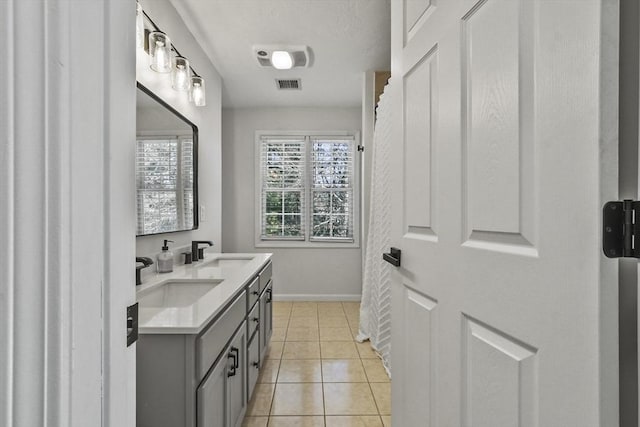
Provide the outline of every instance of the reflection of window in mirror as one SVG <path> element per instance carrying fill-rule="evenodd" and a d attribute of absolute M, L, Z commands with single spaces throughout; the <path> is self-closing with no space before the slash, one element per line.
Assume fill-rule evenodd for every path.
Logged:
<path fill-rule="evenodd" d="M 136 118 L 136 206 L 137 236 L 198 229 L 197 171 L 198 163 L 198 128 L 181 114 L 138 83 Z"/>
<path fill-rule="evenodd" d="M 140 235 L 192 229 L 193 225 L 193 140 L 191 136 L 164 135 L 166 136 L 137 137 L 136 163 L 137 224 L 137 234 Z"/>

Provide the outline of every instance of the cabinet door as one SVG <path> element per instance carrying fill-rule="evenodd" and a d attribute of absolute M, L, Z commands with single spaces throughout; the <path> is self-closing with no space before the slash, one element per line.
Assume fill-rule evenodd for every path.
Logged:
<path fill-rule="evenodd" d="M 234 427 L 240 425 L 246 408 L 246 388 L 247 382 L 246 377 L 247 373 L 246 360 L 247 351 L 246 342 L 246 324 L 244 321 L 232 341 L 229 348 L 229 354 L 232 358 L 234 366 L 227 378 L 227 391 L 229 418 L 228 419 L 228 427 Z"/>
<path fill-rule="evenodd" d="M 221 358 L 197 390 L 197 427 L 227 427 L 227 408 L 226 389 L 227 379 L 233 365 L 233 361 L 229 357 L 227 352 L 226 356 Z"/>
<path fill-rule="evenodd" d="M 269 280 L 269 285 L 267 286 L 266 293 L 267 294 L 264 319 L 263 320 L 265 324 L 265 346 L 270 340 L 272 335 L 273 329 L 273 305 L 272 300 L 273 282 Z"/>
<path fill-rule="evenodd" d="M 250 400 L 252 394 L 259 375 L 259 371 L 261 366 L 260 362 L 259 341 L 259 334 L 255 334 L 248 345 L 247 360 L 247 373 L 248 371 L 247 380 L 247 400 Z"/>

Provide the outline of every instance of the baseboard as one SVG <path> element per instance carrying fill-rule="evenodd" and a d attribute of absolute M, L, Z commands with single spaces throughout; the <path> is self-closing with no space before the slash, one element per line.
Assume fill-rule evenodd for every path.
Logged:
<path fill-rule="evenodd" d="M 357 302 L 361 302 L 361 295 L 357 294 L 354 295 L 350 294 L 273 294 L 273 301 L 334 301 Z"/>

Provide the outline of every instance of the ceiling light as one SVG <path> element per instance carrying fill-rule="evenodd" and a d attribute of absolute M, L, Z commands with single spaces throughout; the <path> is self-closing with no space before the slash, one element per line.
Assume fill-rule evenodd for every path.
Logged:
<path fill-rule="evenodd" d="M 188 59 L 183 57 L 177 56 L 174 59 L 174 64 L 171 71 L 171 77 L 172 85 L 173 89 L 180 91 L 187 91 L 190 86 L 190 67 Z"/>
<path fill-rule="evenodd" d="M 169 37 L 164 33 L 160 31 L 154 31 L 149 34 L 149 44 L 150 66 L 152 70 L 162 73 L 167 73 L 171 71 L 171 42 Z"/>
<path fill-rule="evenodd" d="M 285 51 L 273 51 L 271 57 L 271 62 L 274 68 L 281 70 L 290 69 L 293 67 L 293 58 L 289 52 Z"/>

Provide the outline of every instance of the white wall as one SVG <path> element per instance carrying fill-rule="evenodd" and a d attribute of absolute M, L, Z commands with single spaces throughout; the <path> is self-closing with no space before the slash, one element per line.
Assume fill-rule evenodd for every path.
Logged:
<path fill-rule="evenodd" d="M 298 248 L 292 249 L 255 247 L 254 230 L 254 216 L 257 208 L 254 204 L 255 130 L 337 131 L 344 130 L 357 132 L 361 129 L 361 108 L 253 108 L 249 109 L 223 109 L 223 162 L 222 166 L 223 184 L 222 214 L 224 227 L 222 234 L 223 252 L 273 252 L 275 295 L 280 298 L 358 298 L 361 293 L 361 248 L 339 249 Z"/>
<path fill-rule="evenodd" d="M 199 127 L 198 175 L 199 191 L 199 204 L 205 208 L 205 217 L 200 219 L 199 230 L 140 237 L 136 238 L 136 256 L 148 256 L 155 260 L 156 255 L 160 252 L 163 239 L 175 240 L 172 247 L 177 259 L 181 261 L 180 252 L 186 250 L 192 240 L 213 240 L 216 245 L 211 251 L 220 251 L 221 233 L 221 184 L 222 180 L 221 167 L 221 77 L 185 24 L 176 10 L 168 0 L 141 0 L 142 7 L 156 24 L 171 37 L 172 42 L 184 57 L 189 59 L 193 68 L 205 79 L 207 103 L 206 107 L 196 107 L 188 102 L 186 94 L 172 90 L 168 75 L 155 73 L 149 69 L 146 53 L 137 62 L 137 80 Z M 143 278 L 153 269 L 146 269 L 143 272 Z"/>

